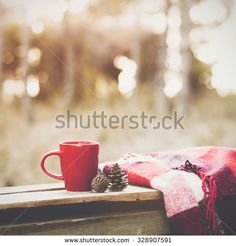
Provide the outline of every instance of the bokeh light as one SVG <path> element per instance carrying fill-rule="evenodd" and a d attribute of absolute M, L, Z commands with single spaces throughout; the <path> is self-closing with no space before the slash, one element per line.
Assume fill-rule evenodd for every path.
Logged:
<path fill-rule="evenodd" d="M 31 75 L 29 75 L 27 80 L 26 89 L 27 95 L 31 97 L 35 97 L 39 94 L 40 90 L 40 86 L 38 77 Z"/>
<path fill-rule="evenodd" d="M 25 91 L 25 85 L 23 81 L 19 80 L 12 79 L 8 79 L 3 82 L 3 94 L 6 96 L 15 96 L 22 97 L 24 95 Z"/>
<path fill-rule="evenodd" d="M 33 66 L 37 66 L 39 64 L 41 56 L 41 52 L 39 48 L 34 47 L 32 48 L 28 51 L 28 62 Z"/>
<path fill-rule="evenodd" d="M 220 96 L 225 96 L 231 93 L 236 93 L 236 84 L 235 80 L 236 76 L 236 72 L 234 62 L 236 58 L 236 54 L 232 51 L 235 49 L 236 35 L 234 29 L 234 23 L 236 23 L 236 2 L 234 1 L 230 12 L 230 16 L 221 24 L 216 26 L 214 29 L 210 29 L 203 26 L 202 28 L 194 29 L 190 34 L 191 47 L 194 54 L 196 58 L 206 64 L 211 65 L 211 75 L 212 73 L 211 84 L 214 89 L 215 88 Z M 221 20 L 225 18 L 226 12 L 225 8 L 220 1 L 207 1 L 204 3 L 200 4 L 193 8 L 190 12 L 190 16 L 194 22 L 204 24 L 208 24 L 212 22 Z"/>
<path fill-rule="evenodd" d="M 114 59 L 114 63 L 113 61 L 115 67 L 121 70 L 120 74 L 118 76 L 118 88 L 121 94 L 122 94 L 127 97 L 130 97 L 132 94 L 136 86 L 135 76 L 137 68 L 137 65 L 134 60 L 127 58 L 129 57 L 123 56 L 118 56 Z"/>
<path fill-rule="evenodd" d="M 42 21 L 36 21 L 31 24 L 32 32 L 36 34 L 41 34 L 44 30 L 45 29 L 44 24 Z"/>
<path fill-rule="evenodd" d="M 197 5 L 192 7 L 189 14 L 192 20 L 195 24 L 200 24 L 204 25 L 211 24 L 214 22 L 223 20 L 225 18 L 226 14 L 226 10 L 221 0 L 213 0 L 215 1 L 209 0 L 205 0 L 207 1 L 202 1 L 198 4 Z"/>

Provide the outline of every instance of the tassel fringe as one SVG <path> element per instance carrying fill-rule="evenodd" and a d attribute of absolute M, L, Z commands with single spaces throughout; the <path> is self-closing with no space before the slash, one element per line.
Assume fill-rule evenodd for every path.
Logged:
<path fill-rule="evenodd" d="M 195 165 L 191 163 L 187 160 L 184 165 L 175 169 L 182 170 L 189 172 L 193 172 L 199 176 L 201 178 L 202 182 L 202 189 L 204 193 L 203 204 L 206 206 L 205 217 L 206 220 L 211 221 L 212 228 L 212 232 L 216 234 L 217 228 L 216 217 L 216 213 L 215 204 L 217 196 L 217 185 L 215 180 L 212 176 L 208 175 L 205 174 L 206 170 L 201 167 Z"/>

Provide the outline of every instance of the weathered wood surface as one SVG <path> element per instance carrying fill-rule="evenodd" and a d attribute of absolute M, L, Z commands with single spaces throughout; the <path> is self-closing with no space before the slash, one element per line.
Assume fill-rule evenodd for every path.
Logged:
<path fill-rule="evenodd" d="M 0 210 L 5 209 L 11 208 L 28 207 L 34 207 L 50 205 L 62 204 L 81 203 L 101 201 L 125 201 L 148 200 L 154 200 L 162 198 L 161 192 L 151 189 L 142 187 L 134 186 L 128 186 L 124 191 L 120 192 L 107 192 L 103 193 L 83 192 L 69 192 L 63 189 L 63 183 L 58 184 L 38 185 L 39 186 L 29 187 L 5 188 L 0 189 Z"/>
<path fill-rule="evenodd" d="M 162 211 L 149 211 L 145 212 L 141 211 L 134 213 L 123 213 L 112 215 L 97 216 L 85 218 L 76 218 L 68 220 L 63 220 L 31 223 L 14 225 L 7 227 L 0 227 L 0 234 L 11 235 L 80 235 L 159 235 L 170 234 L 170 229 L 166 217 L 165 213 Z"/>
<path fill-rule="evenodd" d="M 161 192 L 152 189 L 135 186 L 130 186 L 125 190 L 121 192 L 91 193 L 93 192 L 69 192 L 64 189 L 63 183 L 55 183 L 51 184 L 33 185 L 28 186 L 8 187 L 0 189 L 0 234 L 9 235 L 72 235 L 134 235 L 139 234 L 143 235 L 164 234 L 170 234 L 170 228 L 166 216 Z"/>
<path fill-rule="evenodd" d="M 22 186 L 3 187 L 0 187 L 0 195 L 9 194 L 23 193 L 28 192 L 46 191 L 55 190 L 61 190 L 65 189 L 64 187 L 64 183 L 62 182 L 58 182 L 60 183 L 41 184 L 28 185 Z"/>

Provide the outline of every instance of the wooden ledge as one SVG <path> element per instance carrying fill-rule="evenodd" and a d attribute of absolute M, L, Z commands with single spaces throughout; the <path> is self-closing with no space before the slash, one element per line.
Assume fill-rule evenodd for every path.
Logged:
<path fill-rule="evenodd" d="M 84 203 L 103 201 L 113 202 L 118 201 L 136 201 L 157 200 L 162 198 L 162 192 L 148 188 L 141 187 L 137 186 L 133 186 L 129 185 L 124 191 L 120 192 L 107 192 L 103 193 L 83 192 L 69 192 L 64 189 L 64 184 L 62 183 L 45 184 L 25 186 L 21 186 L 9 187 L 0 188 L 0 210 L 8 209 L 13 208 L 18 208 L 35 207 L 51 205 Z"/>

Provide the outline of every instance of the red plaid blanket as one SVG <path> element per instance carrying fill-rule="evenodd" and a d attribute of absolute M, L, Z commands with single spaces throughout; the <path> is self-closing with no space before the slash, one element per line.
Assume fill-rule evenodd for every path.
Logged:
<path fill-rule="evenodd" d="M 164 199 L 167 216 L 174 234 L 222 234 L 226 233 L 235 234 L 236 228 L 236 195 L 236 149 L 221 147 L 196 147 L 175 151 L 163 151 L 151 153 L 139 154 L 128 154 L 120 158 L 117 162 L 128 175 L 129 184 L 151 187 L 157 189 L 163 192 Z M 104 173 L 109 174 L 112 162 L 102 167 Z"/>

